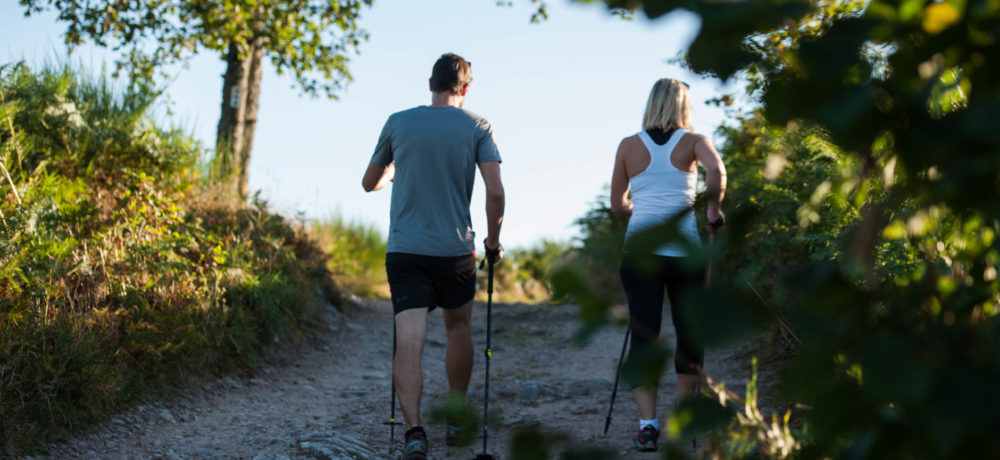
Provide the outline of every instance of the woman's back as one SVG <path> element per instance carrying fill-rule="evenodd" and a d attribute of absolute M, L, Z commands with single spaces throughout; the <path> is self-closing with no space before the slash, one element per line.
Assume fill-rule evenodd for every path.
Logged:
<path fill-rule="evenodd" d="M 673 162 L 675 152 L 681 157 L 683 152 L 677 152 L 680 148 L 679 144 L 686 131 L 682 129 L 675 129 L 664 144 L 657 144 L 647 132 L 643 131 L 637 134 L 644 147 L 648 160 L 646 167 L 629 179 L 634 206 L 633 215 L 639 214 L 670 215 L 681 209 L 690 207 L 694 203 L 697 174 L 693 171 L 679 169 Z M 641 159 L 641 154 L 635 156 Z"/>
<path fill-rule="evenodd" d="M 632 196 L 633 209 L 626 235 L 627 239 L 637 232 L 663 223 L 680 214 L 678 231 L 694 245 L 699 241 L 696 223 L 691 208 L 694 204 L 697 179 L 693 146 L 685 129 L 673 129 L 666 132 L 650 130 L 640 132 L 634 136 L 639 142 L 631 142 L 624 154 L 624 159 Z M 682 256 L 686 254 L 681 244 L 670 244 L 658 249 L 655 253 L 670 256 Z"/>

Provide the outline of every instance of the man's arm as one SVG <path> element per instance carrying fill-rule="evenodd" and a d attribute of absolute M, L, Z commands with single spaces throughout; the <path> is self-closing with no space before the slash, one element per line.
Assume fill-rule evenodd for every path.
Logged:
<path fill-rule="evenodd" d="M 616 155 L 611 183 L 610 200 L 611 209 L 613 213 L 624 216 L 628 216 L 632 215 L 633 203 L 628 197 L 630 185 L 625 166 L 625 162 L 624 158 L 628 148 L 627 142 L 628 138 L 621 141 Z"/>
<path fill-rule="evenodd" d="M 370 192 L 382 189 L 389 181 L 393 180 L 395 168 L 393 163 L 386 165 L 381 165 L 374 163 L 370 163 L 363 178 L 362 184 L 365 191 Z"/>
<path fill-rule="evenodd" d="M 717 151 L 706 138 L 702 136 L 696 142 L 694 150 L 697 158 L 705 170 L 706 176 L 707 216 L 709 222 L 716 222 L 722 215 L 721 206 L 725 193 L 727 182 L 726 170 L 721 158 Z"/>
<path fill-rule="evenodd" d="M 499 162 L 493 161 L 487 162 L 479 163 L 479 168 L 486 187 L 486 198 L 487 230 L 488 232 L 485 244 L 487 250 L 497 249 L 500 245 L 499 236 L 504 214 L 505 202 L 505 194 L 500 174 Z"/>

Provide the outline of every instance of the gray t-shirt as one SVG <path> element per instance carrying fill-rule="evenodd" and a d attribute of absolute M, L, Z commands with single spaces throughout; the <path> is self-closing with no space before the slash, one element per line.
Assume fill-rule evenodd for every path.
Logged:
<path fill-rule="evenodd" d="M 486 162 L 500 162 L 501 158 L 493 139 L 491 126 L 486 120 L 473 112 L 450 106 L 421 106 L 392 114 L 384 126 L 371 160 L 372 164 L 385 165 L 395 162 L 395 175 L 392 187 L 389 231 L 387 251 L 436 256 L 459 256 L 475 252 L 475 233 L 471 226 L 470 207 L 477 165 Z"/>

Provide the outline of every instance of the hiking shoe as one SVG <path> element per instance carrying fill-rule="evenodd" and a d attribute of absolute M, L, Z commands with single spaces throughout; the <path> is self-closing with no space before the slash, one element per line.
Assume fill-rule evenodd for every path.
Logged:
<path fill-rule="evenodd" d="M 427 437 L 422 427 L 417 426 L 409 430 L 405 434 L 405 443 L 403 457 L 404 460 L 427 460 L 428 446 Z"/>
<path fill-rule="evenodd" d="M 652 452 L 657 450 L 657 442 L 661 432 L 651 425 L 647 425 L 641 429 L 636 436 L 635 441 L 637 450 L 641 452 Z"/>

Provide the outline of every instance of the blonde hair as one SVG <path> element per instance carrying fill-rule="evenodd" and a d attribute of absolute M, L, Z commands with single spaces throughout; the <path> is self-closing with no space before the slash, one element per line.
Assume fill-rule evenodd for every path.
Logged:
<path fill-rule="evenodd" d="M 667 130 L 671 128 L 682 128 L 690 130 L 690 120 L 692 108 L 687 85 L 675 79 L 665 78 L 656 82 L 650 92 L 642 122 L 643 129 L 656 129 Z"/>

